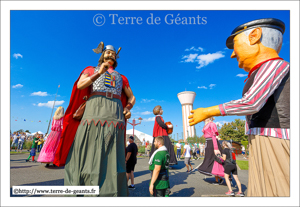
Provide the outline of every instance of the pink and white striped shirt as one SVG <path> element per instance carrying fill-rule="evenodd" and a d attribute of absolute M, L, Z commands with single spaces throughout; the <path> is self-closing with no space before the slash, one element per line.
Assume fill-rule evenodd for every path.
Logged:
<path fill-rule="evenodd" d="M 222 116 L 229 115 L 238 115 L 238 116 L 255 114 L 264 106 L 268 99 L 274 92 L 278 87 L 283 79 L 288 73 L 290 68 L 289 63 L 283 60 L 270 60 L 261 65 L 261 66 L 256 74 L 252 85 L 240 100 L 235 100 L 219 105 L 219 108 Z M 247 135 L 262 135 L 275 137 L 285 139 L 290 139 L 289 134 L 290 129 L 280 128 L 250 128 L 249 130 L 246 122 L 245 130 Z"/>

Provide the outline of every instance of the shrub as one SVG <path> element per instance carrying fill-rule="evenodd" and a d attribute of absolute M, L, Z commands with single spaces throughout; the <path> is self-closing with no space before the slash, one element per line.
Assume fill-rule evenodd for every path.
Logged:
<path fill-rule="evenodd" d="M 23 149 L 30 149 L 32 145 L 32 141 L 30 141 L 26 140 L 23 145 Z"/>
<path fill-rule="evenodd" d="M 141 153 L 145 153 L 145 146 L 139 146 L 138 148 L 138 152 Z"/>

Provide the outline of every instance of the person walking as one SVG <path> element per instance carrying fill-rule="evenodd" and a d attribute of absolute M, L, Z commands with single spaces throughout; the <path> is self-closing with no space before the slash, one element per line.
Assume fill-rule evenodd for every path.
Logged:
<path fill-rule="evenodd" d="M 149 186 L 150 197 L 169 197 L 170 192 L 169 173 L 169 168 L 170 156 L 168 152 L 168 150 L 164 145 L 164 138 L 161 136 L 159 136 L 154 139 L 154 145 L 156 149 L 152 155 L 149 161 L 149 169 L 151 172 L 151 178 Z"/>
<path fill-rule="evenodd" d="M 18 152 L 21 151 L 22 152 L 24 141 L 25 143 L 26 137 L 26 133 L 24 132 L 22 132 L 18 142 Z"/>
<path fill-rule="evenodd" d="M 127 184 L 129 180 L 129 177 L 131 181 L 131 185 L 128 186 L 128 189 L 135 189 L 134 180 L 134 169 L 137 162 L 138 147 L 137 146 L 134 142 L 134 138 L 135 137 L 131 136 L 129 138 L 130 145 L 126 148 L 126 152 L 127 152 L 125 160 L 126 164 L 126 170 Z"/>
<path fill-rule="evenodd" d="M 200 143 L 200 156 L 204 157 L 204 151 L 205 145 L 202 143 Z"/>
<path fill-rule="evenodd" d="M 218 176 L 215 181 L 222 181 L 218 178 L 220 177 L 224 177 L 224 170 L 223 165 L 215 161 L 214 157 L 218 154 L 222 154 L 222 148 L 216 137 L 218 134 L 217 128 L 215 123 L 213 122 L 214 118 L 212 117 L 205 120 L 205 126 L 204 126 L 202 131 L 204 134 L 204 138 L 206 139 L 205 148 L 205 156 L 202 164 L 199 166 L 198 171 L 203 174 L 209 176 Z"/>
<path fill-rule="evenodd" d="M 32 162 L 36 162 L 34 158 L 35 158 L 36 152 L 37 144 L 39 140 L 40 135 L 39 135 L 37 132 L 34 136 L 32 143 L 30 154 L 26 161 L 27 162 L 29 162 L 29 160 L 32 156 Z"/>
<path fill-rule="evenodd" d="M 187 141 L 185 141 L 184 151 L 183 152 L 182 157 L 183 155 L 185 159 L 184 162 L 186 166 L 187 170 L 186 172 L 188 172 L 188 173 L 192 171 L 193 169 L 193 168 L 190 162 L 191 156 L 191 149 Z M 189 166 L 191 167 L 191 171 L 189 170 Z"/>
<path fill-rule="evenodd" d="M 241 148 L 242 154 L 244 159 L 247 159 L 245 151 L 245 148 L 243 144 L 242 146 L 242 150 Z"/>
<path fill-rule="evenodd" d="M 234 195 L 244 197 L 244 193 L 242 191 L 241 184 L 238 178 L 237 173 L 237 168 L 236 163 L 232 158 L 231 145 L 227 141 L 223 141 L 222 143 L 223 149 L 224 147 L 223 153 L 221 157 L 225 162 L 224 165 L 224 172 L 225 176 L 224 177 L 229 191 L 224 194 L 232 196 Z M 232 172 L 233 177 L 235 180 L 238 187 L 238 193 L 235 194 L 232 190 L 231 183 L 229 179 L 229 177 L 231 174 Z"/>
<path fill-rule="evenodd" d="M 146 150 L 147 157 L 151 156 L 150 155 L 150 149 L 151 147 L 149 141 L 147 141 L 146 144 L 145 148 Z"/>
<path fill-rule="evenodd" d="M 14 146 L 15 148 L 15 152 L 17 150 L 18 144 L 19 136 L 18 132 L 14 132 L 13 139 L 11 147 L 12 148 L 10 149 L 11 151 Z"/>
<path fill-rule="evenodd" d="M 176 143 L 177 153 L 177 160 L 181 159 L 180 158 L 181 152 L 181 143 L 180 145 L 181 141 L 178 141 L 177 145 Z"/>
<path fill-rule="evenodd" d="M 40 152 L 43 146 L 44 141 L 43 136 L 41 133 L 40 136 L 39 141 L 37 147 L 37 152 Z"/>

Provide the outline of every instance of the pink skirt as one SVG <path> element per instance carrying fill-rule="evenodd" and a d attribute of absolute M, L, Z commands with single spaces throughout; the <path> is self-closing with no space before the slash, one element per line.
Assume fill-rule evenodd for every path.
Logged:
<path fill-rule="evenodd" d="M 55 155 L 58 145 L 59 141 L 61 137 L 61 131 L 51 131 L 51 132 L 46 140 L 42 149 L 40 153 L 37 161 L 43 163 L 52 163 L 54 160 Z"/>

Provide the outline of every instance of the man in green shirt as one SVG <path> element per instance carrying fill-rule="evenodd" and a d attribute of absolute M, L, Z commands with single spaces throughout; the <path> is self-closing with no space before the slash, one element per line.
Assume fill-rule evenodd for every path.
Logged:
<path fill-rule="evenodd" d="M 34 158 L 36 154 L 37 143 L 39 142 L 39 137 L 40 137 L 38 133 L 34 136 L 32 143 L 31 150 L 31 151 L 29 156 L 26 161 L 27 162 L 29 161 L 30 157 L 32 157 L 32 161 L 35 162 L 36 162 Z"/>
<path fill-rule="evenodd" d="M 156 150 L 152 155 L 149 161 L 149 169 L 151 172 L 151 178 L 149 188 L 150 196 L 159 197 L 169 197 L 170 191 L 169 176 L 168 165 L 169 167 L 170 156 L 167 149 L 164 145 L 164 141 L 163 137 L 159 136 L 155 138 L 154 143 Z"/>

